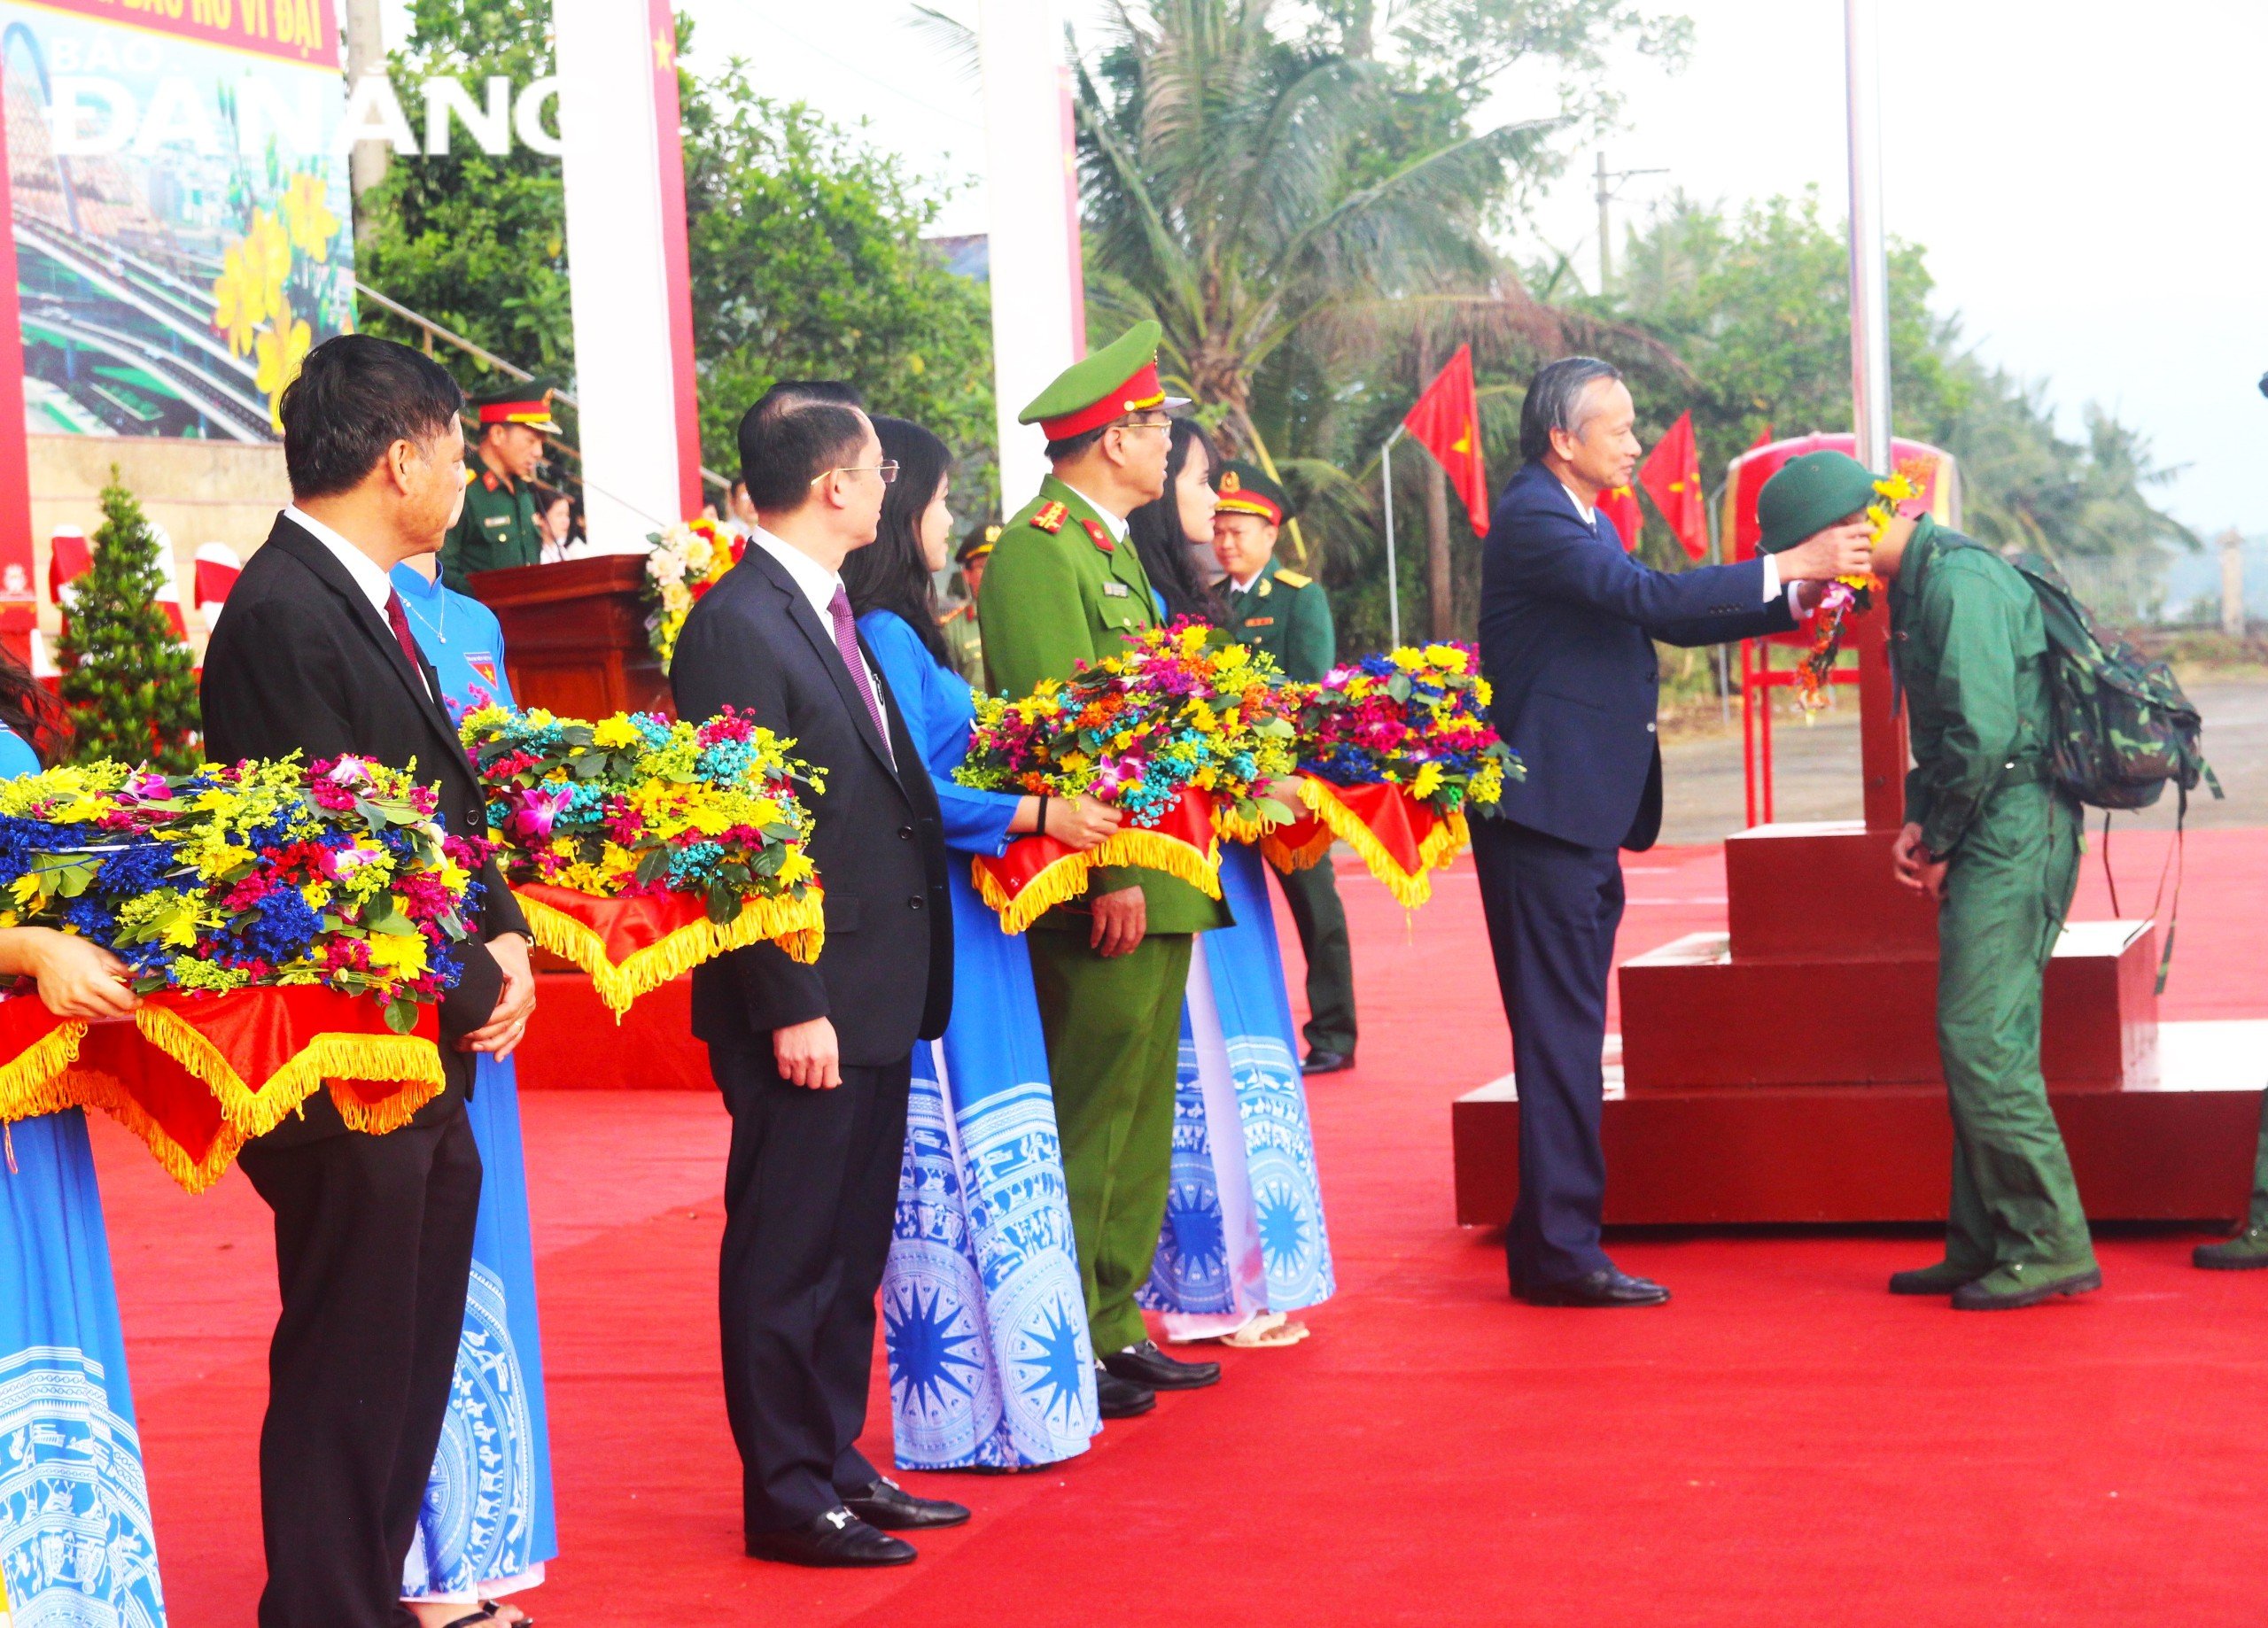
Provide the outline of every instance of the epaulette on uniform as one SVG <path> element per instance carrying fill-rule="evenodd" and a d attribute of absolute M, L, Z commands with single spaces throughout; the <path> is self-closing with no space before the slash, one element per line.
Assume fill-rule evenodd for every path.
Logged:
<path fill-rule="evenodd" d="M 1095 547 L 1107 554 L 1113 553 L 1115 548 L 1114 541 L 1107 529 L 1099 523 L 1092 519 L 1082 518 L 1081 523 Z"/>
<path fill-rule="evenodd" d="M 1285 587 L 1294 589 L 1302 589 L 1312 585 L 1313 579 L 1304 574 L 1286 569 L 1279 568 L 1275 574 L 1275 579 Z"/>
<path fill-rule="evenodd" d="M 1060 500 L 1050 500 L 1042 506 L 1031 517 L 1029 523 L 1035 528 L 1052 535 L 1059 532 L 1068 516 L 1068 507 Z"/>

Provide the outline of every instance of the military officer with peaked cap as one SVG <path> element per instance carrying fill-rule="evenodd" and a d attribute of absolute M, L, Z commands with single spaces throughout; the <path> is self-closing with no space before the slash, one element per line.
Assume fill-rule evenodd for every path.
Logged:
<path fill-rule="evenodd" d="M 550 415 L 551 387 L 534 380 L 470 399 L 467 408 L 478 416 L 478 435 L 467 461 L 467 484 L 462 511 L 445 538 L 439 562 L 447 585 L 469 593 L 468 577 L 477 571 L 540 563 L 543 539 L 538 523 L 534 478 L 543 454 L 545 435 L 559 431 Z"/>
<path fill-rule="evenodd" d="M 1335 638 L 1327 592 L 1309 577 L 1279 564 L 1273 554 L 1278 533 L 1291 511 L 1281 485 L 1255 465 L 1234 460 L 1223 468 L 1214 522 L 1216 555 L 1224 572 L 1229 627 L 1244 644 L 1266 652 L 1288 677 L 1306 684 L 1322 681 L 1335 662 Z M 1299 936 L 1307 966 L 1306 990 L 1310 1016 L 1304 1030 L 1309 1051 L 1302 1069 L 1308 1074 L 1333 1073 L 1353 1066 L 1356 1033 L 1349 934 L 1328 857 L 1316 866 L 1278 874 Z"/>
<path fill-rule="evenodd" d="M 1151 1270 L 1167 1199 L 1182 1005 L 1195 932 L 1230 924 L 1224 907 L 1187 883 L 1154 871 L 1124 867 L 1097 870 L 1085 895 L 1044 915 L 1027 936 L 1047 1048 L 1066 1176 L 1105 1417 L 1124 1417 L 1153 1407 L 1156 1388 L 1187 1389 L 1217 1381 L 1218 1364 L 1177 1362 L 1150 1342 L 1134 1295 Z M 976 601 L 990 688 L 1016 695 L 1122 650 L 1129 637 L 1160 624 L 1156 602 L 1124 517 L 1163 493 L 1172 408 L 1157 378 L 1158 323 L 1147 321 L 1064 372 L 1018 415 L 1043 430 L 1052 469 L 1034 500 L 1007 521 L 984 569 Z"/>

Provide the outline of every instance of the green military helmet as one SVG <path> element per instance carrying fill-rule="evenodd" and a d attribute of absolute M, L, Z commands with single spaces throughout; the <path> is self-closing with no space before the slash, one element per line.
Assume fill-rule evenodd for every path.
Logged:
<path fill-rule="evenodd" d="M 1223 466 L 1216 488 L 1218 496 L 1216 513 L 1253 515 L 1271 525 L 1283 525 L 1293 511 L 1282 485 L 1258 465 L 1241 460 L 1231 460 Z"/>
<path fill-rule="evenodd" d="M 551 402 L 557 386 L 541 378 L 514 383 L 503 388 L 468 398 L 466 409 L 473 415 L 483 435 L 493 425 L 520 424 L 545 434 L 559 434 L 561 427 L 551 418 Z"/>
<path fill-rule="evenodd" d="M 1855 459 L 1839 451 L 1823 450 L 1806 454 L 1790 461 L 1765 484 L 1759 494 L 1757 508 L 1760 531 L 1759 553 L 1779 554 L 1875 503 L 1876 477 Z"/>
<path fill-rule="evenodd" d="M 1155 320 L 1145 320 L 1110 344 L 1067 368 L 1018 415 L 1019 423 L 1038 423 L 1050 442 L 1070 439 L 1109 424 L 1134 412 L 1150 410 L 1174 411 L 1188 406 L 1186 399 L 1165 395 L 1157 373 L 1156 355 L 1162 330 Z"/>

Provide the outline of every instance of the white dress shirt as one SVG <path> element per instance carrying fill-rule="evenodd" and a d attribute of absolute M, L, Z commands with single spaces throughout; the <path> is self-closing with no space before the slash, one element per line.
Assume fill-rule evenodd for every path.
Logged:
<path fill-rule="evenodd" d="M 1775 556 L 1765 554 L 1762 557 L 1764 579 L 1763 602 L 1768 603 L 1783 595 Z M 1588 504 L 1563 480 L 1561 484 L 1578 516 L 1588 529 L 1596 529 L 1595 508 Z M 1786 592 L 1790 612 L 1800 619 L 1806 613 L 1806 607 L 1797 593 L 1801 585 L 1788 585 Z"/>
<path fill-rule="evenodd" d="M 292 504 L 285 508 L 283 516 L 309 533 L 340 563 L 391 629 L 386 606 L 393 592 L 387 572 L 366 554 L 334 530 Z M 430 697 L 422 669 L 413 663 L 421 686 Z"/>
<path fill-rule="evenodd" d="M 763 550 L 785 569 L 815 610 L 821 625 L 833 640 L 834 628 L 831 607 L 834 597 L 843 586 L 841 576 L 761 526 L 751 528 L 749 542 Z M 862 647 L 858 658 L 878 706 L 882 704 L 883 690 Z"/>
<path fill-rule="evenodd" d="M 1129 535 L 1129 526 L 1126 521 L 1066 482 L 1062 483 L 1099 516 L 1107 530 L 1110 532 L 1115 542 L 1124 542 Z"/>

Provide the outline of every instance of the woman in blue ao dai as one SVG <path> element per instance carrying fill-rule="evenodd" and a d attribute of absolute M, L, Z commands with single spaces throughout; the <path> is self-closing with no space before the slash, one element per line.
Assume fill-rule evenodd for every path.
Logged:
<path fill-rule="evenodd" d="M 882 1291 L 897 1465 L 913 1469 L 1025 1469 L 1082 1454 L 1099 1426 L 1088 1333 L 1043 1039 L 1027 955 L 975 892 L 965 862 L 948 870 L 955 933 L 955 1001 L 945 1035 L 916 1047 L 894 1240 Z M 948 845 L 965 854 L 1001 854 L 1014 834 L 1039 830 L 1041 799 L 967 789 L 951 779 L 966 752 L 975 697 L 955 671 L 936 623 L 932 584 L 951 547 L 946 448 L 932 434 L 903 420 L 875 418 L 884 455 L 900 467 L 884 500 L 876 542 L 849 555 L 843 572 L 862 635 L 888 682 L 936 784 Z M 1082 796 L 1045 803 L 1046 833 L 1084 850 L 1116 828 L 1116 811 Z"/>
<path fill-rule="evenodd" d="M 161 1628 L 166 1620 L 147 1492 L 96 1173 L 83 1111 L 74 1107 L 0 1125 L 0 1620 L 11 1612 L 21 1628 Z M 38 927 L 0 928 L 0 979 L 30 974 L 49 1007 L 61 1016 L 92 1020 L 128 1017 L 138 1003 L 123 984 L 124 965 L 84 939 Z M 29 673 L 0 652 L 0 779 L 35 772 L 42 767 L 32 745 L 56 715 Z"/>
<path fill-rule="evenodd" d="M 438 1628 L 542 1582 L 545 1562 L 557 1553 L 531 1231 L 515 1066 L 509 1058 L 481 1054 L 466 1112 L 484 1166 L 467 1310 L 444 1430 L 405 1573 L 402 1599 L 428 1628 Z M 437 555 L 396 565 L 392 575 L 420 649 L 434 668 L 453 722 L 480 707 L 513 705 L 499 623 L 489 608 L 426 577 Z M 528 1616 L 517 1606 L 495 1604 L 488 1619 L 505 1628 Z"/>
<path fill-rule="evenodd" d="M 1161 1314 L 1168 1338 L 1178 1342 L 1217 1339 L 1234 1345 L 1278 1346 L 1298 1343 L 1309 1331 L 1288 1314 L 1329 1298 L 1335 1285 L 1292 1014 L 1262 858 L 1253 843 L 1223 842 L 1219 879 L 1233 925 L 1197 935 L 1184 1002 L 1167 1212 L 1151 1276 L 1137 1299 Z M 1173 428 L 1166 493 L 1129 516 L 1129 529 L 1169 619 L 1223 620 L 1223 607 L 1195 568 L 1193 548 L 1212 538 L 1214 448 L 1193 423 L 1178 419 Z"/>

